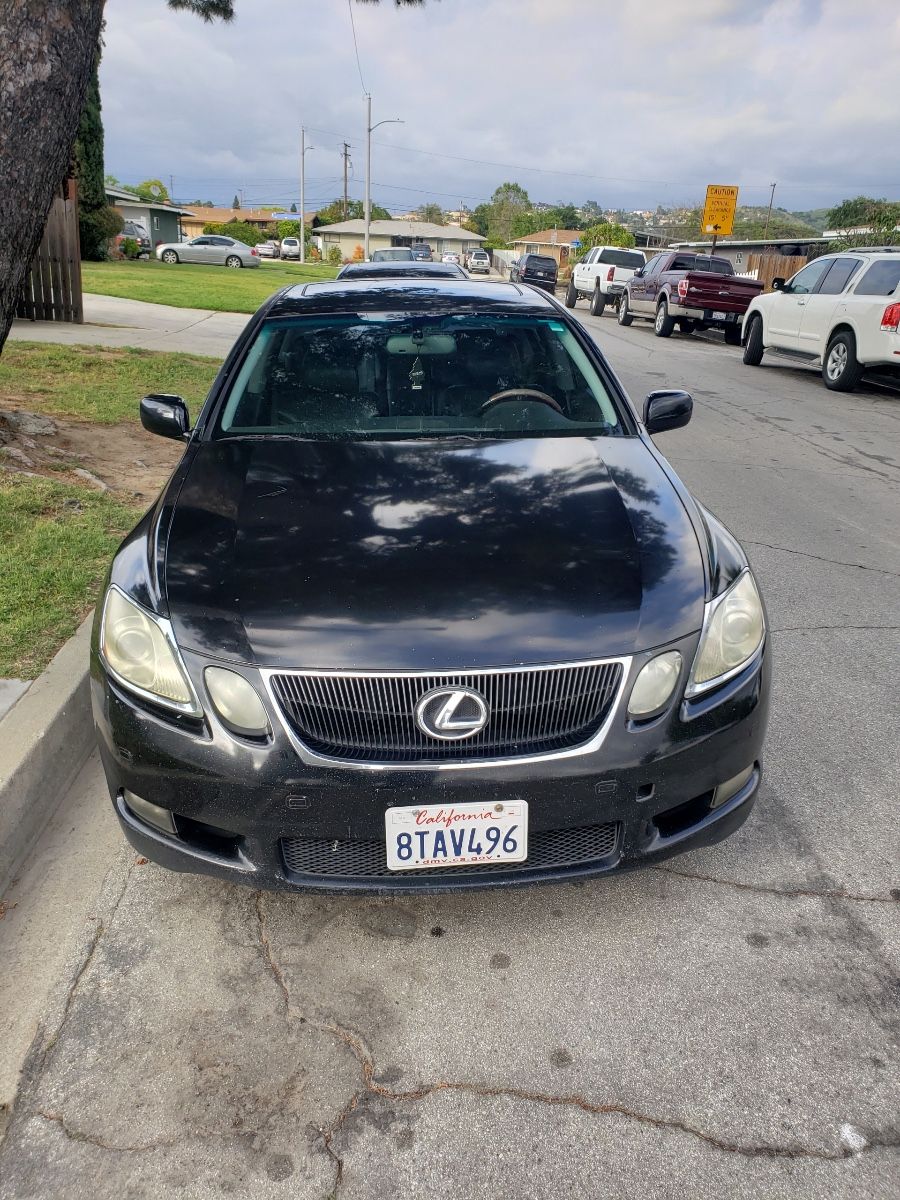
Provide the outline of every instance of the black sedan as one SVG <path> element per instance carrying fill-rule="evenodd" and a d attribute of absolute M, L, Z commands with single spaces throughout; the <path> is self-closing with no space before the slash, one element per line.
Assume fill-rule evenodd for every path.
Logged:
<path fill-rule="evenodd" d="M 92 696 L 100 747 L 114 807 L 128 839 L 142 854 L 169 867 L 237 879 L 257 886 L 392 891 L 457 888 L 576 878 L 655 861 L 726 837 L 746 819 L 757 792 L 771 683 L 764 607 L 744 553 L 730 533 L 688 493 L 649 436 L 687 424 L 693 405 L 686 392 L 652 392 L 639 417 L 593 341 L 552 297 L 524 285 L 390 280 L 304 284 L 278 292 L 256 313 L 223 365 L 193 429 L 181 398 L 155 394 L 140 404 L 145 428 L 185 441 L 185 454 L 159 499 L 118 550 L 98 607 L 92 646 Z"/>
<path fill-rule="evenodd" d="M 418 278 L 429 279 L 445 278 L 463 280 L 468 278 L 462 268 L 452 263 L 436 263 L 421 258 L 411 261 L 386 261 L 351 263 L 344 265 L 336 276 L 338 280 L 385 279 L 393 278 L 402 279 Z"/>

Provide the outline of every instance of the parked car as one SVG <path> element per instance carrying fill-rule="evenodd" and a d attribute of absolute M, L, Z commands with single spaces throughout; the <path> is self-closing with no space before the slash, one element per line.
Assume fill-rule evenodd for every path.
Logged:
<path fill-rule="evenodd" d="M 344 265 L 337 274 L 336 279 L 386 279 L 393 278 L 450 279 L 463 280 L 467 278 L 463 269 L 455 264 L 414 261 L 352 263 Z"/>
<path fill-rule="evenodd" d="M 442 262 L 461 266 L 461 257 L 459 253 L 453 252 L 443 252 L 441 260 Z"/>
<path fill-rule="evenodd" d="M 466 259 L 466 268 L 472 273 L 490 273 L 490 256 L 483 250 L 478 249 L 470 251 Z"/>
<path fill-rule="evenodd" d="M 689 494 L 651 442 L 652 434 L 687 424 L 693 403 L 685 391 L 653 391 L 638 416 L 598 348 L 564 307 L 535 288 L 447 281 L 428 290 L 416 277 L 373 286 L 346 280 L 281 289 L 246 323 L 191 429 L 186 402 L 174 395 L 145 396 L 140 409 L 144 428 L 178 440 L 186 450 L 159 500 L 120 546 L 97 606 L 91 649 L 91 693 L 104 770 L 117 816 L 137 852 L 169 867 L 242 881 L 255 888 L 307 888 L 409 892 L 581 878 L 715 843 L 741 826 L 755 801 L 769 700 L 770 660 L 764 608 L 747 558 L 735 539 Z"/>
<path fill-rule="evenodd" d="M 433 261 L 433 256 L 432 247 L 426 243 L 414 243 L 411 248 L 414 259 L 418 261 L 424 261 L 428 262 Z"/>
<path fill-rule="evenodd" d="M 376 250 L 372 253 L 370 261 L 374 262 L 393 261 L 414 261 L 415 257 L 410 247 L 393 247 Z"/>
<path fill-rule="evenodd" d="M 260 257 L 276 259 L 280 257 L 280 245 L 278 241 L 269 239 L 257 245 L 257 250 Z"/>
<path fill-rule="evenodd" d="M 669 337 L 677 325 L 683 333 L 712 328 L 721 330 L 728 345 L 739 345 L 741 340 L 741 320 L 751 301 L 763 288 L 763 284 L 755 280 L 736 277 L 731 262 L 724 258 L 691 253 L 667 251 L 654 256 L 632 276 L 620 298 L 618 316 L 620 325 L 629 326 L 636 316 L 653 320 L 656 336 Z"/>
<path fill-rule="evenodd" d="M 558 265 L 552 257 L 533 254 L 524 254 L 513 263 L 510 272 L 510 281 L 527 283 L 551 292 L 555 291 L 558 274 Z"/>
<path fill-rule="evenodd" d="M 773 282 L 774 292 L 756 297 L 751 303 L 743 323 L 744 363 L 757 366 L 768 348 L 806 363 L 820 364 L 824 385 L 834 391 L 853 391 L 867 368 L 890 368 L 893 374 L 900 372 L 900 248 L 859 248 L 825 256 L 808 263 L 788 281 L 777 277 Z"/>
<path fill-rule="evenodd" d="M 296 237 L 286 237 L 281 240 L 281 257 L 283 260 L 300 258 L 300 239 Z"/>
<path fill-rule="evenodd" d="M 167 264 L 186 263 L 200 263 L 208 265 L 223 265 L 230 268 L 258 268 L 260 264 L 258 249 L 231 238 L 220 235 L 203 235 L 182 243 L 163 243 L 156 247 L 156 258 Z"/>
<path fill-rule="evenodd" d="M 117 249 L 122 250 L 126 239 L 134 240 L 138 244 L 139 255 L 149 257 L 152 247 L 150 236 L 144 226 L 137 222 L 126 220 L 120 234 L 116 235 L 115 241 Z"/>
<path fill-rule="evenodd" d="M 627 284 L 636 272 L 644 267 L 646 260 L 640 251 L 621 247 L 599 246 L 591 249 L 584 258 L 574 265 L 565 296 L 566 307 L 573 308 L 579 298 L 590 297 L 590 310 L 592 315 L 601 317 L 607 304 L 611 302 L 617 304 Z"/>

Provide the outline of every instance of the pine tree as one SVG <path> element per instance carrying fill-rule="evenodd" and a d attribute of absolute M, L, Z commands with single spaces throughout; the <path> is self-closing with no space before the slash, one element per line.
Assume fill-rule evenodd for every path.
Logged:
<path fill-rule="evenodd" d="M 98 72 L 101 51 L 98 45 L 84 106 L 81 114 L 75 148 L 75 159 L 78 187 L 79 233 L 82 258 L 93 261 L 103 261 L 107 256 L 108 241 L 123 228 L 122 217 L 107 204 L 104 168 L 104 140 Z"/>
<path fill-rule="evenodd" d="M 240 204 L 239 197 L 236 193 L 232 202 L 232 209 L 236 210 L 240 209 L 241 205 Z"/>

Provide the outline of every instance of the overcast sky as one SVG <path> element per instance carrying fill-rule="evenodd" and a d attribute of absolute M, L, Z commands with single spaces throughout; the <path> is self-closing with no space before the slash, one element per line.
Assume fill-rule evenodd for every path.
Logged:
<path fill-rule="evenodd" d="M 517 180 L 538 200 L 633 208 L 698 202 L 709 182 L 741 185 L 740 202 L 767 204 L 770 182 L 777 181 L 776 204 L 797 210 L 826 206 L 860 192 L 900 199 L 896 91 L 900 44 L 900 6 L 892 0 L 624 0 L 428 0 L 422 9 L 396 9 L 390 0 L 375 6 L 353 2 L 362 77 L 373 98 L 373 121 L 400 116 L 405 124 L 384 126 L 373 135 L 373 199 L 394 211 L 434 200 L 447 208 L 480 203 L 505 179 Z M 247 207 L 261 202 L 288 205 L 299 196 L 299 130 L 305 124 L 314 151 L 307 155 L 307 207 L 320 207 L 341 193 L 340 140 L 352 142 L 351 196 L 362 198 L 364 174 L 364 95 L 354 51 L 347 0 L 236 0 L 237 18 L 230 25 L 206 25 L 189 13 L 170 11 L 163 0 L 109 0 L 101 81 L 108 171 L 126 182 L 174 176 L 175 197 L 228 203 L 242 189 Z"/>

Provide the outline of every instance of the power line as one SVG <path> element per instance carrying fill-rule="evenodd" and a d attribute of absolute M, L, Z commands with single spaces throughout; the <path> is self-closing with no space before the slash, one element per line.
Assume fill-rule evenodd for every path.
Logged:
<path fill-rule="evenodd" d="M 348 0 L 348 9 L 353 37 L 353 41 L 359 77 L 364 96 L 368 94 L 362 75 L 355 25 L 352 6 L 352 0 Z"/>

